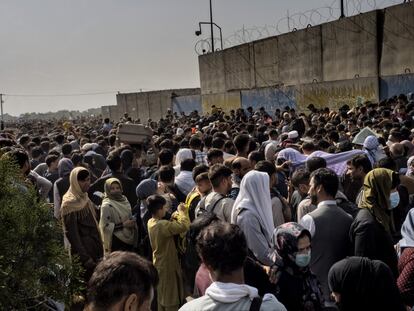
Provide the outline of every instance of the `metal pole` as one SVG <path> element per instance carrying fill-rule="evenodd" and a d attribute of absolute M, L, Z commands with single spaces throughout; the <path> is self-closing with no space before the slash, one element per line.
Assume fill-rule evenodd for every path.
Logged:
<path fill-rule="evenodd" d="M 210 0 L 210 18 L 211 34 L 211 42 L 212 52 L 214 53 L 215 50 L 214 45 L 214 38 L 213 27 L 213 23 L 212 6 L 212 0 Z"/>
<path fill-rule="evenodd" d="M 3 130 L 4 128 L 4 122 L 3 107 L 3 94 L 0 94 L 0 99 L 1 115 L 1 122 L 0 129 Z"/>
<path fill-rule="evenodd" d="M 339 1 L 341 2 L 341 14 L 340 18 L 344 18 L 345 17 L 344 10 L 344 0 Z"/>

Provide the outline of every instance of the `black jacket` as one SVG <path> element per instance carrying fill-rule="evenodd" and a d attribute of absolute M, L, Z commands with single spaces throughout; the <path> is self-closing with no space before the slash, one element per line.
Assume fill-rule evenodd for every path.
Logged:
<path fill-rule="evenodd" d="M 360 209 L 350 228 L 350 236 L 353 246 L 355 256 L 366 257 L 373 260 L 380 260 L 389 266 L 395 277 L 398 277 L 398 259 L 393 244 L 392 237 L 385 229 L 375 218 L 367 208 Z"/>

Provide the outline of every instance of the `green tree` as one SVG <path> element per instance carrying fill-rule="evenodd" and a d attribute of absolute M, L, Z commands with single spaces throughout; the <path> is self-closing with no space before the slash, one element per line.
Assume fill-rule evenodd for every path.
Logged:
<path fill-rule="evenodd" d="M 43 309 L 42 304 L 49 299 L 62 302 L 67 306 L 71 305 L 72 297 L 81 291 L 83 285 L 80 277 L 81 269 L 78 262 L 72 263 L 62 244 L 62 228 L 55 220 L 49 204 L 39 200 L 34 188 L 26 183 L 13 162 L 3 156 L 0 160 L 0 310 L 31 310 Z"/>

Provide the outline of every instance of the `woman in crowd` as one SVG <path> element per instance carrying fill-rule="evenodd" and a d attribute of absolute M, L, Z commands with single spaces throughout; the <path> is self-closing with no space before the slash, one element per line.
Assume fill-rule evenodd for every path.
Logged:
<path fill-rule="evenodd" d="M 324 303 L 323 295 L 318 281 L 316 277 L 310 270 L 309 266 L 311 255 L 311 233 L 295 222 L 290 222 L 279 226 L 275 229 L 273 239 L 275 248 L 278 255 L 278 260 L 276 261 L 277 269 L 277 285 L 276 296 L 284 306 L 290 311 L 315 310 L 322 310 Z"/>
<path fill-rule="evenodd" d="M 331 267 L 328 278 L 330 288 L 340 311 L 364 311 L 368 310 L 383 311 L 401 311 L 405 310 L 397 289 L 394 278 L 391 271 L 388 266 L 381 261 L 377 260 L 371 260 L 367 258 L 357 257 L 349 257 L 338 262 Z"/>
<path fill-rule="evenodd" d="M 103 250 L 101 238 L 99 232 L 95 208 L 93 204 L 90 200 L 87 193 L 90 185 L 90 174 L 88 170 L 84 168 L 79 167 L 72 170 L 70 177 L 70 188 L 63 197 L 61 209 L 61 213 L 63 221 L 64 232 L 70 244 L 71 254 L 79 257 L 81 263 L 85 270 L 85 280 L 89 280 L 97 263 L 103 257 Z"/>
<path fill-rule="evenodd" d="M 276 253 L 271 245 L 271 241 L 274 228 L 272 210 L 269 182 L 269 174 L 257 171 L 251 171 L 243 177 L 240 187 L 240 192 L 234 204 L 232 212 L 232 222 L 240 226 L 246 237 L 249 253 L 251 257 L 259 261 L 264 265 L 271 266 L 276 258 Z"/>
<path fill-rule="evenodd" d="M 105 183 L 105 195 L 101 207 L 101 214 L 99 224 L 105 252 L 108 253 L 119 250 L 124 251 L 133 251 L 136 246 L 137 246 L 138 236 L 137 224 L 134 217 L 132 216 L 131 207 L 128 200 L 122 193 L 122 186 L 120 181 L 115 178 L 110 178 Z"/>
<path fill-rule="evenodd" d="M 398 264 L 399 276 L 397 280 L 397 284 L 402 298 L 404 303 L 411 308 L 414 306 L 414 208 L 408 214 L 402 227 L 401 232 L 402 238 L 399 243 L 398 246 L 400 254 L 399 262 Z"/>
<path fill-rule="evenodd" d="M 354 255 L 382 261 L 388 265 L 396 278 L 398 274 L 397 264 L 398 262 L 396 253 L 393 246 L 392 235 L 394 228 L 391 214 L 393 205 L 391 195 L 391 190 L 396 188 L 399 183 L 399 177 L 396 173 L 388 169 L 380 168 L 376 168 L 368 173 L 365 177 L 363 188 L 362 200 L 359 206 L 360 209 L 350 228 L 351 239 L 354 249 Z"/>

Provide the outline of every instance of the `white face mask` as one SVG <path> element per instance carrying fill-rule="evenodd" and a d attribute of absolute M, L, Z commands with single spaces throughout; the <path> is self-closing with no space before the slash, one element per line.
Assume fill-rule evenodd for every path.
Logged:
<path fill-rule="evenodd" d="M 395 208 L 399 205 L 400 199 L 400 197 L 398 191 L 397 191 L 390 193 L 390 209 L 394 209 Z"/>

